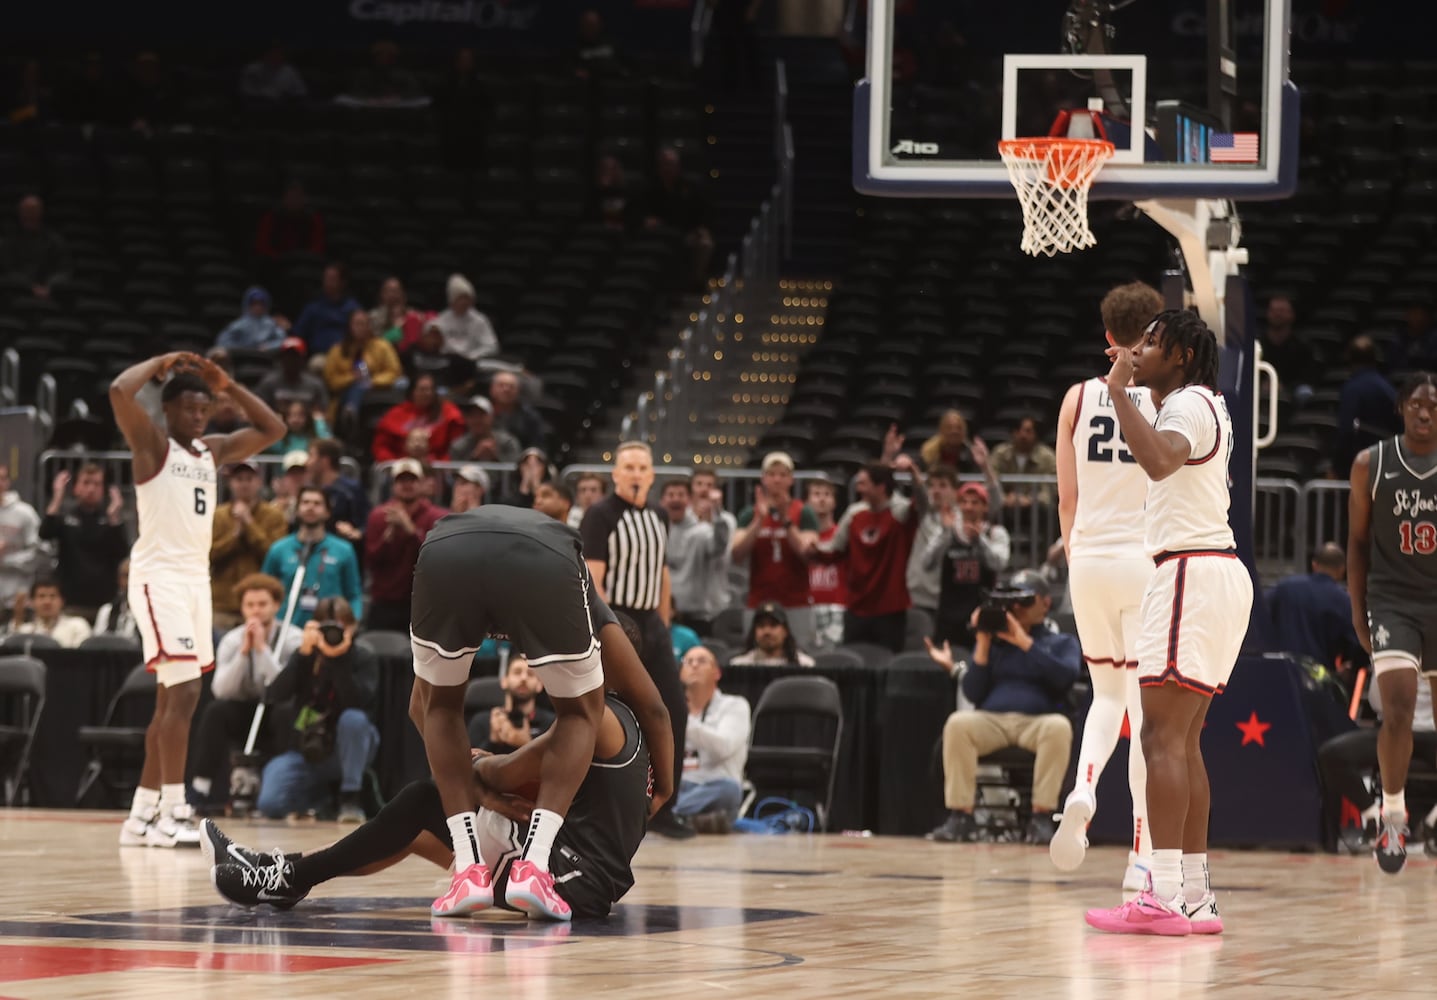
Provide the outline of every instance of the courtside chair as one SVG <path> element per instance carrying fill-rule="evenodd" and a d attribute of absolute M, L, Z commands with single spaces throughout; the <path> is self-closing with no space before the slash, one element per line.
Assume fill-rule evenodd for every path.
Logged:
<path fill-rule="evenodd" d="M 820 830 L 827 832 L 843 728 L 843 711 L 839 689 L 831 679 L 815 676 L 793 676 L 776 679 L 765 688 L 754 710 L 746 774 L 760 798 L 767 789 L 805 792 L 813 796 Z"/>
<path fill-rule="evenodd" d="M 138 765 L 143 757 L 146 727 L 120 725 L 119 720 L 126 717 L 128 707 L 141 702 L 153 703 L 157 689 L 155 675 L 140 664 L 133 668 L 109 703 L 101 723 L 95 726 L 82 726 L 77 733 L 77 744 L 89 753 L 89 760 L 81 777 L 76 794 L 76 804 L 81 803 L 97 782 L 110 797 L 123 799 L 124 787 L 111 776 L 123 767 Z"/>
<path fill-rule="evenodd" d="M 42 661 L 26 656 L 0 656 L 0 704 L 5 707 L 0 713 L 0 763 L 4 763 L 3 778 L 4 805 L 23 804 L 22 789 L 27 789 L 30 758 L 36 734 L 45 703 L 46 669 Z"/>

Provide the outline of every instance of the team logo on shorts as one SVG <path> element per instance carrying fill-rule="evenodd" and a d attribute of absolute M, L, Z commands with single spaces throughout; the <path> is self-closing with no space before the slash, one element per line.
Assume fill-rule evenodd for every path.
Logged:
<path fill-rule="evenodd" d="M 1390 640 L 1390 634 L 1385 626 L 1378 626 L 1376 630 L 1372 632 L 1372 640 L 1375 648 L 1385 648 L 1388 644 Z"/>
<path fill-rule="evenodd" d="M 182 647 L 187 650 L 193 650 L 195 644 L 192 638 L 182 637 L 177 640 Z"/>

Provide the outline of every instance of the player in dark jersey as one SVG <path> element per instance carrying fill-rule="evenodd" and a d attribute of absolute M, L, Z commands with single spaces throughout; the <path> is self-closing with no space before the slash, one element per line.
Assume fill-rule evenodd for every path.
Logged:
<path fill-rule="evenodd" d="M 1363 646 L 1372 654 L 1373 671 L 1384 709 L 1378 739 L 1378 757 L 1383 791 L 1380 828 L 1374 856 L 1383 871 L 1395 875 L 1405 865 L 1408 816 L 1404 792 L 1413 747 L 1412 726 L 1419 674 L 1428 678 L 1437 693 L 1437 519 L 1437 381 L 1431 373 L 1415 373 L 1404 383 L 1397 398 L 1404 433 L 1366 449 L 1354 461 L 1350 475 L 1348 573 L 1354 627 Z"/>
<path fill-rule="evenodd" d="M 409 712 L 422 736 L 457 858 L 452 886 L 432 906 L 434 916 L 461 915 L 493 904 L 493 876 L 481 852 L 463 709 L 472 657 L 487 637 L 507 638 L 541 676 L 557 715 L 550 736 L 535 753 L 542 776 L 522 857 L 513 863 L 503 898 L 534 916 L 569 920 L 569 907 L 555 892 L 550 860 L 556 836 L 593 755 L 597 730 L 603 712 L 605 681 L 634 710 L 653 758 L 655 808 L 672 795 L 674 776 L 673 734 L 669 714 L 634 648 L 593 586 L 577 532 L 540 512 L 495 504 L 446 517 L 431 530 L 419 552 L 413 583 L 411 641 L 416 678 Z"/>
<path fill-rule="evenodd" d="M 553 870 L 557 891 L 578 917 L 604 917 L 634 884 L 631 862 L 643 838 L 651 788 L 650 758 L 635 716 L 618 697 L 608 695 L 593 760 L 554 842 Z M 212 864 L 212 882 L 223 898 L 244 906 L 266 904 L 288 910 L 317 886 L 338 876 L 371 874 L 414 854 L 446 867 L 454 862 L 454 853 L 444 810 L 435 782 L 427 779 L 409 784 L 372 819 L 334 845 L 307 854 L 263 853 L 232 843 L 212 821 L 205 821 L 203 847 Z M 476 757 L 475 794 L 496 808 L 479 809 L 483 856 L 492 860 L 496 898 L 501 899 L 511 863 L 523 848 L 525 812 L 522 800 L 500 789 L 521 790 L 537 777 L 539 753 Z M 550 737 L 546 731 L 526 746 L 531 748 Z"/>

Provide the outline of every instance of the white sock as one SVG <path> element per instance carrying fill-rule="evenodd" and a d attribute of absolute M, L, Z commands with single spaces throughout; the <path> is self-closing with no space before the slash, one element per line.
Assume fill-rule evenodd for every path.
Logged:
<path fill-rule="evenodd" d="M 162 784 L 160 792 L 159 805 L 159 811 L 162 816 L 170 816 L 177 807 L 184 806 L 186 802 L 183 782 L 182 783 Z"/>
<path fill-rule="evenodd" d="M 136 787 L 129 816 L 146 823 L 153 821 L 157 814 L 159 809 L 161 794 L 159 790 L 142 787 Z"/>
<path fill-rule="evenodd" d="M 1186 900 L 1194 903 L 1200 900 L 1210 892 L 1210 884 L 1207 854 L 1203 853 L 1183 853 L 1181 863 L 1182 867 L 1183 895 Z"/>
<path fill-rule="evenodd" d="M 523 855 L 523 859 L 531 862 L 542 871 L 549 871 L 549 861 L 554 839 L 563 823 L 563 817 L 554 812 L 537 808 L 532 811 L 531 822 Z"/>
<path fill-rule="evenodd" d="M 1181 849 L 1154 849 L 1152 856 L 1151 878 L 1153 895 L 1165 903 L 1169 903 L 1179 895 L 1182 889 L 1183 875 L 1182 859 L 1183 855 Z"/>
<path fill-rule="evenodd" d="M 1152 860 L 1150 856 L 1141 854 L 1135 851 L 1130 851 L 1128 857 L 1128 867 L 1138 867 L 1145 871 L 1150 871 Z"/>
<path fill-rule="evenodd" d="M 1405 818 L 1407 811 L 1405 803 L 1405 790 L 1394 794 L 1382 792 L 1382 813 L 1389 816 Z"/>
<path fill-rule="evenodd" d="M 481 863 L 477 818 L 474 812 L 470 811 L 448 817 L 447 822 L 455 853 L 455 871 L 460 872 L 472 865 Z"/>
<path fill-rule="evenodd" d="M 199 797 L 208 797 L 213 787 L 211 778 L 205 777 L 196 777 L 191 780 L 190 784 Z"/>

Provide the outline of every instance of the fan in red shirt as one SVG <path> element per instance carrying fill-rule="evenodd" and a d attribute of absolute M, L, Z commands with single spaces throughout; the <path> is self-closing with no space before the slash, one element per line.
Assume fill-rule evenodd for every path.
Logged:
<path fill-rule="evenodd" d="M 809 565 L 809 578 L 817 638 L 814 650 L 835 649 L 844 642 L 843 621 L 848 601 L 845 568 L 843 562 L 828 562 L 812 561 Z M 808 506 L 814 513 L 818 526 L 817 539 L 821 542 L 830 540 L 836 532 L 838 525 L 835 516 L 837 501 L 837 486 L 829 479 L 817 479 L 806 482 L 806 498 Z"/>
<path fill-rule="evenodd" d="M 817 541 L 817 521 L 811 509 L 792 496 L 794 461 L 785 452 L 771 452 L 763 458 L 761 485 L 756 489 L 754 505 L 740 511 L 730 550 L 735 562 L 749 561 L 750 589 L 747 604 L 746 627 L 752 622 L 752 610 L 765 602 L 774 602 L 783 607 L 788 616 L 790 632 L 802 648 L 813 648 L 815 637 L 809 583 L 809 569 L 804 555 Z"/>
<path fill-rule="evenodd" d="M 854 479 L 855 490 L 860 500 L 847 508 L 832 538 L 815 544 L 810 557 L 819 562 L 843 562 L 847 568 L 848 606 L 844 626 L 844 643 L 871 643 L 899 652 L 904 644 L 907 611 L 910 601 L 906 585 L 907 563 L 919 522 L 926 508 L 926 495 L 912 458 L 899 454 L 891 467 L 877 462 L 863 467 Z M 895 470 L 909 472 L 915 479 L 913 498 L 893 494 Z"/>
<path fill-rule="evenodd" d="M 393 486 L 390 500 L 370 511 L 364 536 L 366 563 L 371 575 L 371 590 L 366 627 L 371 630 L 409 631 L 410 599 L 419 549 L 433 525 L 450 511 L 431 503 L 420 493 L 427 471 L 421 462 L 412 458 L 402 458 L 393 465 Z"/>
<path fill-rule="evenodd" d="M 372 450 L 376 461 L 393 461 L 405 456 L 405 440 L 414 429 L 427 429 L 429 433 L 428 461 L 442 461 L 447 457 L 454 441 L 464 435 L 466 428 L 463 416 L 455 405 L 438 394 L 434 376 L 428 372 L 416 376 L 411 384 L 407 400 L 394 406 L 384 414 L 374 431 Z"/>

